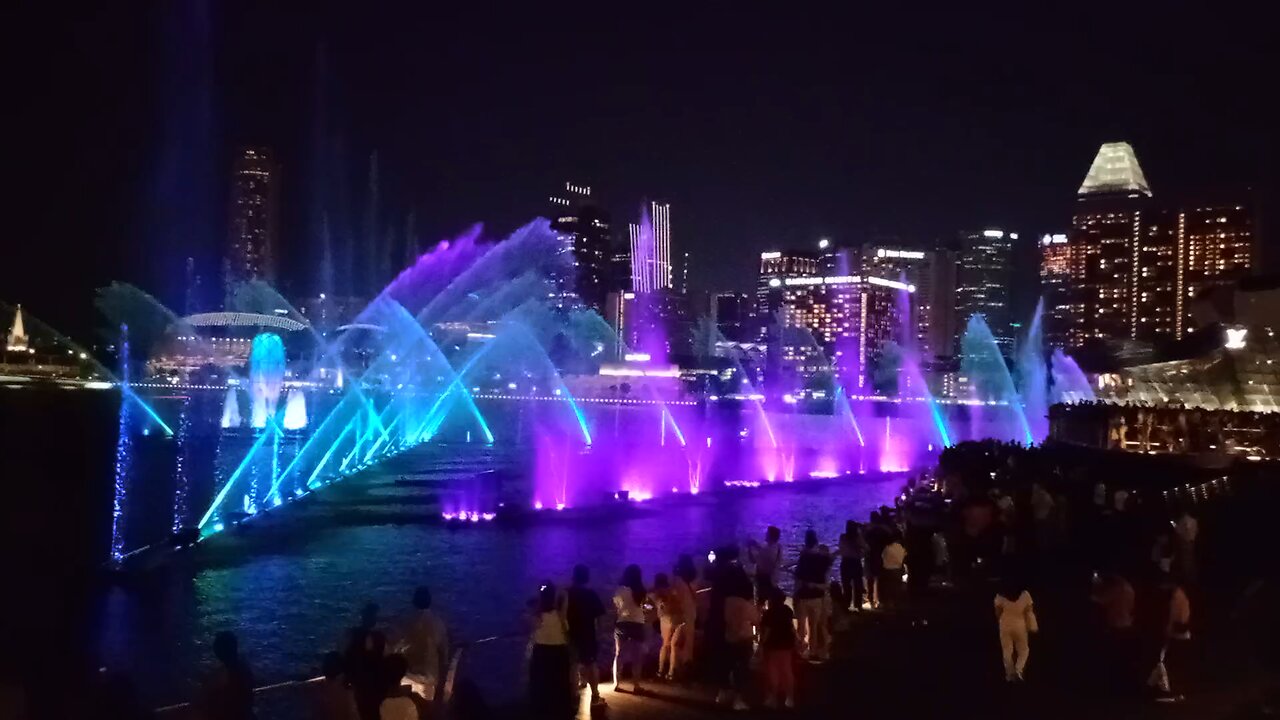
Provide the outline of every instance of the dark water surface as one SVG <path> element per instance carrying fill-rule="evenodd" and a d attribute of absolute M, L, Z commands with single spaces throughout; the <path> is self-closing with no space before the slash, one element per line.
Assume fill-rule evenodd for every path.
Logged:
<path fill-rule="evenodd" d="M 327 488 L 311 502 L 293 504 L 275 522 L 224 535 L 163 571 L 103 591 L 92 626 L 103 663 L 134 675 L 147 702 L 157 706 L 189 699 L 208 662 L 208 643 L 218 629 L 236 630 L 261 684 L 311 675 L 322 652 L 337 648 L 364 601 L 378 602 L 391 625 L 408 611 L 410 594 L 417 584 L 429 585 L 455 639 L 466 640 L 520 633 L 523 606 L 543 580 L 565 582 L 574 563 L 585 562 L 593 571 L 593 584 L 607 597 L 626 563 L 640 563 L 648 583 L 655 572 L 668 572 L 678 553 L 689 552 L 701 560 L 713 545 L 760 536 L 769 523 L 782 527 L 789 556 L 794 556 L 804 530 L 813 526 L 832 545 L 848 518 L 864 519 L 871 508 L 889 501 L 902 480 L 860 475 L 841 480 L 803 481 L 784 487 L 724 491 L 586 516 L 545 512 L 533 521 L 509 525 L 488 523 L 454 529 L 437 522 L 436 494 L 453 478 L 504 462 L 475 447 L 423 448 L 394 459 L 385 466 Z M 486 644 L 466 654 L 461 674 L 478 682 L 492 700 L 512 699 L 522 689 L 517 682 L 525 640 L 511 639 Z M 406 473 L 416 480 L 411 486 L 395 482 Z"/>

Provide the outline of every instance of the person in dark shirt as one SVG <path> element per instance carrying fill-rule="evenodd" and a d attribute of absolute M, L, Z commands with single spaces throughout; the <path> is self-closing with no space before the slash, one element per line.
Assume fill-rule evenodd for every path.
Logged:
<path fill-rule="evenodd" d="M 605 702 L 599 693 L 598 643 L 597 630 L 598 619 L 606 613 L 603 604 L 596 592 L 587 586 L 590 579 L 589 569 L 580 563 L 573 568 L 572 586 L 567 590 L 567 619 L 569 643 L 583 678 L 590 687 L 592 705 L 601 705 Z"/>
<path fill-rule="evenodd" d="M 344 666 L 347 680 L 352 689 L 361 720 L 378 720 L 380 704 L 385 696 L 386 685 L 383 659 L 386 642 L 385 634 L 375 629 L 379 613 L 379 606 L 371 602 L 362 608 L 360 623 L 349 631 L 347 646 L 344 653 Z"/>
<path fill-rule="evenodd" d="M 807 654 L 811 659 L 820 660 L 826 656 L 825 629 L 821 627 L 825 617 L 825 601 L 832 558 L 819 550 L 816 532 L 811 529 L 806 532 L 805 545 L 795 568 L 795 604 L 801 640 Z"/>
<path fill-rule="evenodd" d="M 248 665 L 239 655 L 237 637 L 229 631 L 220 631 L 215 637 L 212 649 L 219 664 L 205 685 L 202 701 L 203 716 L 209 720 L 250 720 L 254 717 L 253 706 L 254 679 Z"/>
<path fill-rule="evenodd" d="M 786 605 L 785 594 L 780 590 L 775 589 L 770 596 L 761 621 L 760 642 L 765 680 L 765 705 L 770 708 L 775 707 L 779 696 L 784 698 L 783 702 L 788 709 L 794 707 L 795 682 L 794 675 L 794 661 L 796 642 L 793 611 Z"/>

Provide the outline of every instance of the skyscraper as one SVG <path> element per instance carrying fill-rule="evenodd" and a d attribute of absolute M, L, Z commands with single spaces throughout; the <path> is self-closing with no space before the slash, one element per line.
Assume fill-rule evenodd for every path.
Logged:
<path fill-rule="evenodd" d="M 899 244 L 872 243 L 862 246 L 861 272 L 883 278 L 903 281 L 917 288 L 911 296 L 912 308 L 912 325 L 916 330 L 913 341 L 919 349 L 921 358 L 928 361 L 938 356 L 952 356 L 955 351 L 954 343 L 956 335 L 956 262 L 954 253 L 943 248 L 923 249 L 911 249 Z"/>
<path fill-rule="evenodd" d="M 585 306 L 603 314 L 608 290 L 610 235 L 610 216 L 592 200 L 590 187 L 566 182 L 563 191 L 551 197 L 552 213 L 552 227 L 562 242 L 562 252 L 571 255 L 562 266 L 573 270 L 556 279 L 558 291 L 566 301 L 578 300 Z"/>
<path fill-rule="evenodd" d="M 631 250 L 632 289 L 637 294 L 672 288 L 673 282 L 671 247 L 670 203 L 651 202 L 642 209 L 641 222 L 629 224 L 629 235 Z"/>
<path fill-rule="evenodd" d="M 1005 354 L 1012 351 L 1013 339 L 1012 315 L 1010 306 L 1010 289 L 1012 282 L 1012 243 L 1018 239 L 1018 235 L 997 228 L 961 234 L 956 283 L 956 306 L 959 314 L 958 325 L 962 328 L 974 314 L 983 316 L 997 343 Z"/>
<path fill-rule="evenodd" d="M 1064 330 L 1066 344 L 1075 347 L 1102 340 L 1129 340 L 1153 345 L 1179 339 L 1191 331 L 1190 301 L 1207 288 L 1234 281 L 1252 270 L 1256 255 L 1256 233 L 1250 204 L 1237 199 L 1183 203 L 1181 208 L 1155 204 L 1152 193 L 1132 148 L 1126 142 L 1103 144 L 1077 194 L 1076 209 L 1064 249 L 1054 236 L 1042 247 L 1042 276 L 1066 287 L 1046 296 L 1047 311 Z"/>
<path fill-rule="evenodd" d="M 770 326 L 775 323 L 775 315 L 780 309 L 780 298 L 779 290 L 787 278 L 816 276 L 818 272 L 819 260 L 816 253 L 809 251 L 770 251 L 761 253 L 755 300 L 755 315 L 758 326 L 757 339 L 764 341 Z"/>
<path fill-rule="evenodd" d="M 1044 234 L 1040 242 L 1040 272 L 1041 290 L 1044 306 L 1043 322 L 1046 341 L 1053 347 L 1065 347 L 1067 343 L 1067 335 L 1070 319 L 1067 312 L 1071 265 L 1071 252 L 1066 233 Z"/>
<path fill-rule="evenodd" d="M 233 166 L 230 204 L 229 239 L 225 265 L 228 285 L 255 279 L 274 280 L 274 255 L 276 242 L 279 187 L 279 168 L 268 149 L 248 147 L 239 152 Z"/>
<path fill-rule="evenodd" d="M 827 370 L 834 370 L 847 388 L 869 389 L 869 374 L 889 339 L 902 343 L 899 308 L 908 305 L 898 296 L 902 293 L 915 294 L 915 286 L 895 280 L 864 275 L 854 275 L 790 277 L 783 279 L 777 289 L 781 322 L 780 336 L 769 341 L 778 343 L 778 351 L 770 350 L 785 373 L 806 378 Z M 800 329 L 808 332 L 796 333 L 790 329 Z"/>
<path fill-rule="evenodd" d="M 1177 215 L 1177 231 L 1179 245 L 1178 292 L 1178 320 L 1176 332 L 1178 338 L 1194 329 L 1190 325 L 1190 301 L 1216 286 L 1230 286 L 1253 270 L 1258 256 L 1256 227 L 1251 203 L 1240 200 L 1233 202 L 1219 200 L 1188 203 Z"/>

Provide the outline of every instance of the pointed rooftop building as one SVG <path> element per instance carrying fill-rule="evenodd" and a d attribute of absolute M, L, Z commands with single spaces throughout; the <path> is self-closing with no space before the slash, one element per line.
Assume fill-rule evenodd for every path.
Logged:
<path fill-rule="evenodd" d="M 29 345 L 29 340 L 25 331 L 21 306 L 19 305 L 16 310 L 13 324 L 7 337 L 6 350 L 16 352 L 24 352 L 28 351 Z"/>
<path fill-rule="evenodd" d="M 1126 142 L 1113 142 L 1103 144 L 1095 157 L 1083 182 L 1078 191 L 1078 196 L 1084 196 L 1104 194 L 1122 194 L 1132 197 L 1143 196 L 1150 197 L 1152 194 L 1132 147 Z"/>

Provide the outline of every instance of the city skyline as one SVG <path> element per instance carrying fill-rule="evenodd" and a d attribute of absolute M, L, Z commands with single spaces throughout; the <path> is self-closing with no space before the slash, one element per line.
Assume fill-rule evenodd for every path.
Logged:
<path fill-rule="evenodd" d="M 1246 31 L 1219 52 L 1183 58 L 1177 74 L 1161 72 L 1168 59 L 1143 38 L 1078 57 L 1041 49 L 1090 45 L 1102 27 L 1053 25 L 1024 38 L 1013 19 L 985 21 L 980 28 L 946 22 L 919 23 L 905 39 L 893 30 L 853 47 L 826 37 L 838 23 L 783 16 L 766 23 L 747 15 L 732 20 L 742 43 L 766 32 L 774 49 L 753 60 L 708 31 L 717 19 L 695 10 L 680 25 L 649 36 L 675 45 L 696 35 L 706 41 L 654 57 L 638 51 L 619 29 L 592 41 L 611 45 L 573 86 L 553 91 L 532 78 L 565 77 L 574 55 L 560 39 L 590 36 L 587 18 L 554 25 L 545 18 L 530 18 L 549 42 L 534 52 L 518 34 L 499 26 L 489 38 L 444 38 L 420 47 L 423 13 L 358 13 L 348 18 L 321 12 L 306 18 L 244 3 L 196 4 L 89 13 L 68 24 L 32 22 L 52 33 L 42 45 L 76 49 L 29 80 L 41 86 L 67 85 L 111 98 L 50 125 L 23 108 L 17 119 L 34 141 L 19 148 L 18 167 L 47 193 L 32 197 L 37 208 L 75 197 L 78 211 L 21 217 L 19 263 L 50 268 L 62 247 L 62 289 L 34 277 L 6 277 L 0 297 L 44 308 L 50 317 L 76 322 L 73 308 L 110 277 L 127 277 L 180 306 L 186 258 L 193 256 L 209 289 L 217 286 L 232 147 L 249 143 L 273 148 L 283 169 L 280 284 L 291 295 L 305 294 L 319 259 L 317 238 L 326 219 L 336 247 L 362 229 L 368 156 L 379 153 L 383 226 L 402 227 L 411 213 L 425 245 L 480 221 L 497 237 L 546 209 L 541 190 L 571 179 L 598 189 L 622 227 L 644 197 L 661 197 L 678 208 L 672 259 L 691 253 L 690 284 L 697 292 L 750 289 L 759 252 L 827 237 L 841 247 L 888 234 L 919 244 L 949 238 L 963 228 L 1008 226 L 1031 238 L 1068 229 L 1071 196 L 1092 153 L 1104 142 L 1127 140 L 1136 149 L 1158 193 L 1166 198 L 1206 186 L 1257 187 L 1262 215 L 1275 206 L 1275 144 L 1270 113 L 1251 92 L 1264 52 Z M 920 46 L 953 50 L 945 70 L 913 55 Z M 117 91 L 120 79 L 147 79 L 156 92 Z M 522 102 L 533 112 L 517 119 L 498 108 Z M 129 51 L 105 52 L 105 37 L 121 37 Z M 1182 102 L 1188 95 L 1218 98 L 1212 106 Z M 1117 11 L 1107 27 L 1141 20 Z M 501 133 L 499 118 L 521 126 L 521 133 Z M 971 41 L 1001 36 L 1000 51 Z M 480 63 L 440 62 L 464 53 Z M 352 54 L 353 42 L 375 48 L 365 55 Z M 1194 32 L 1189 16 L 1178 28 Z"/>

